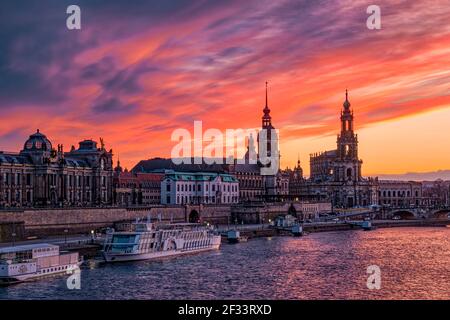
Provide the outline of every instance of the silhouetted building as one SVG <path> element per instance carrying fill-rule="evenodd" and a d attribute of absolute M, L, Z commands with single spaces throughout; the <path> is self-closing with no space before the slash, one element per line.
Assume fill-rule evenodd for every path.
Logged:
<path fill-rule="evenodd" d="M 346 92 L 346 96 L 341 113 L 341 131 L 337 138 L 337 149 L 320 153 L 312 154 L 310 158 L 310 178 L 306 183 L 302 193 L 307 195 L 325 199 L 329 198 L 335 207 L 344 207 L 365 206 L 373 204 L 378 204 L 378 178 L 363 178 L 361 172 L 362 161 L 358 156 L 358 138 L 354 131 L 354 117 L 348 97 L 348 92 Z"/>
<path fill-rule="evenodd" d="M 114 204 L 121 206 L 135 206 L 144 205 L 161 204 L 161 182 L 165 175 L 161 173 L 152 173 L 130 172 L 121 168 L 119 160 L 114 172 L 113 185 L 114 183 Z"/>
<path fill-rule="evenodd" d="M 285 170 L 285 173 L 287 173 L 289 178 L 288 183 L 288 187 L 289 189 L 288 194 L 293 196 L 289 198 L 291 198 L 294 200 L 299 200 L 300 195 L 303 193 L 306 180 L 305 179 L 303 175 L 303 170 L 301 166 L 300 159 L 298 159 L 297 164 L 293 169 L 289 169 L 289 168 Z"/>

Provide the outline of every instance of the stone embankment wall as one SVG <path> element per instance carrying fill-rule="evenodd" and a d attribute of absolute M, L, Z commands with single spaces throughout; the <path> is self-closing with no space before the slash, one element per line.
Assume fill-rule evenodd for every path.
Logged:
<path fill-rule="evenodd" d="M 28 209 L 9 211 L 0 211 L 0 224 L 13 221 L 19 224 L 23 224 L 25 231 L 25 236 L 46 236 L 51 235 L 64 234 L 66 229 L 68 234 L 72 234 L 89 232 L 96 229 L 108 227 L 113 227 L 115 222 L 122 221 L 129 221 L 149 217 L 153 219 L 161 218 L 162 221 L 183 222 L 187 222 L 193 219 L 197 222 L 208 222 L 214 224 L 220 224 L 228 222 L 230 215 L 230 206 L 155 206 L 157 207 L 139 208 L 75 208 L 53 209 Z"/>

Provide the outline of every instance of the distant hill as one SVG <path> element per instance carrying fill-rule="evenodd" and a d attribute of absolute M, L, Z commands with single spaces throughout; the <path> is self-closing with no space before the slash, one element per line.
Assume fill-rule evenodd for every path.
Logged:
<path fill-rule="evenodd" d="M 416 181 L 434 181 L 439 179 L 446 180 L 450 180 L 450 170 L 440 170 L 432 172 L 411 172 L 403 174 L 389 174 L 373 175 L 378 177 L 382 180 L 393 180 Z"/>

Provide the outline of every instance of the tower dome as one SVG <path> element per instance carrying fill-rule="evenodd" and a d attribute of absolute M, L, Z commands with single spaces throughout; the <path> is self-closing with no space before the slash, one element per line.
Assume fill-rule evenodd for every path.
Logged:
<path fill-rule="evenodd" d="M 52 149 L 52 145 L 50 141 L 48 140 L 46 136 L 41 133 L 40 132 L 37 128 L 37 132 L 31 135 L 30 135 L 29 139 L 25 142 L 23 151 L 51 151 Z"/>

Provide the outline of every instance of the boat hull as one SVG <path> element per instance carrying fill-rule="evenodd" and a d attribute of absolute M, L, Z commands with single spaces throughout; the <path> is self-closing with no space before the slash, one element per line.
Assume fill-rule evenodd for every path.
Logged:
<path fill-rule="evenodd" d="M 146 253 L 115 254 L 103 252 L 104 261 L 110 263 L 123 262 L 133 261 L 152 260 L 158 260 L 166 258 L 192 254 L 209 251 L 216 250 L 220 249 L 220 243 L 206 247 L 189 250 L 173 250 L 161 251 Z"/>
<path fill-rule="evenodd" d="M 49 271 L 44 273 L 40 272 L 26 274 L 10 276 L 0 276 L 0 286 L 6 286 L 20 283 L 30 281 L 36 280 L 42 278 L 63 274 L 67 274 L 69 270 L 73 270 L 78 269 L 82 262 L 82 261 L 77 262 L 79 263 L 74 263 L 62 266 L 58 266 L 58 268 L 61 267 L 61 270 L 56 270 L 56 267 L 53 267 L 54 271 Z M 53 268 L 48 268 L 51 269 Z"/>

